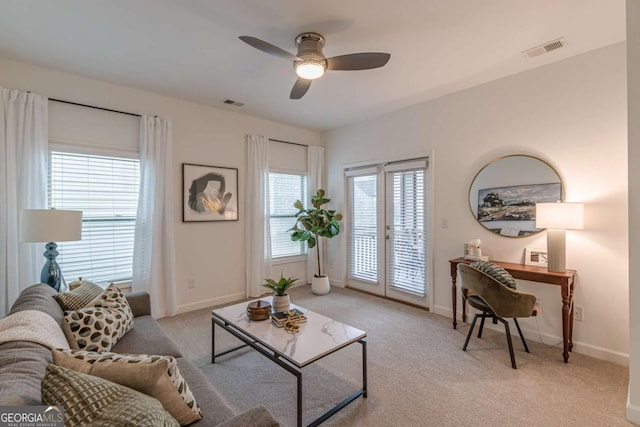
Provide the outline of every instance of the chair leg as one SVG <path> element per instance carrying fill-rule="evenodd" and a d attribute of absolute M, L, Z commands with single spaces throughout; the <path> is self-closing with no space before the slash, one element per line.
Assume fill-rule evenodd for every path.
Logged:
<path fill-rule="evenodd" d="M 481 321 L 477 337 L 480 338 L 481 338 L 483 330 L 485 320 L 487 313 L 483 311 Z"/>
<path fill-rule="evenodd" d="M 476 312 L 473 319 L 463 347 L 463 351 L 466 351 L 468 344 L 474 328 L 478 315 Z"/>
<path fill-rule="evenodd" d="M 516 318 L 513 318 L 514 321 L 521 339 L 524 346 L 526 352 L 529 353 L 529 350 L 526 342 L 524 337 L 522 333 L 518 322 Z"/>
<path fill-rule="evenodd" d="M 510 355 L 512 368 L 517 370 L 515 358 L 510 331 L 509 325 L 507 321 L 501 318 L 497 318 L 500 322 L 504 324 L 505 328 Z"/>

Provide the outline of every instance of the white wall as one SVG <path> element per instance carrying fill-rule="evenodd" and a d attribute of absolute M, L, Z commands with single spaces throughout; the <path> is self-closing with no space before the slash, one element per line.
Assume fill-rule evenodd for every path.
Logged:
<path fill-rule="evenodd" d="M 468 190 L 475 174 L 488 162 L 500 156 L 512 154 L 530 154 L 545 160 L 557 170 L 565 183 L 567 201 L 585 202 L 585 231 L 567 231 L 567 266 L 578 271 L 575 304 L 584 307 L 584 321 L 574 323 L 574 351 L 593 355 L 623 364 L 627 363 L 628 345 L 628 249 L 626 111 L 626 73 L 625 44 L 617 44 L 559 62 L 443 97 L 361 123 L 327 133 L 329 195 L 340 209 L 344 209 L 343 165 L 356 162 L 419 157 L 434 152 L 434 272 L 434 312 L 450 316 L 451 298 L 448 260 L 462 255 L 463 242 L 479 237 L 484 243 L 484 253 L 497 260 L 522 263 L 524 247 L 546 247 L 546 233 L 524 238 L 500 237 L 486 230 L 474 220 L 469 208 Z M 560 287 L 521 281 L 518 288 L 535 293 L 542 300 L 544 309 L 541 316 L 522 323 L 528 337 L 537 339 L 536 327 L 548 342 L 559 343 L 562 335 Z M 332 279 L 337 285 L 345 281 L 346 237 L 343 233 L 341 240 L 333 239 L 329 250 Z M 440 227 L 446 218 L 449 228 Z"/>
<path fill-rule="evenodd" d="M 34 92 L 45 96 L 124 111 L 165 117 L 173 121 L 175 214 L 176 222 L 175 238 L 177 299 L 180 311 L 187 311 L 244 297 L 245 284 L 244 241 L 245 214 L 244 207 L 246 168 L 246 134 L 260 134 L 271 138 L 311 145 L 324 145 L 321 133 L 180 100 L 127 87 L 94 80 L 54 70 L 37 67 L 0 58 L 0 86 Z M 192 163 L 239 168 L 239 222 L 181 223 L 181 163 Z M 304 276 L 305 262 L 290 266 L 284 265 L 274 269 L 274 276 L 279 274 Z M 196 289 L 187 289 L 187 278 L 195 278 Z"/>
<path fill-rule="evenodd" d="M 629 392 L 627 406 L 627 418 L 634 423 L 640 424 L 640 313 L 637 308 L 640 300 L 640 264 L 636 262 L 640 259 L 640 113 L 640 3 L 636 0 L 627 0 L 627 38 L 628 108 L 628 128 L 629 200 L 629 278 L 629 322 L 630 326 L 629 363 Z"/>

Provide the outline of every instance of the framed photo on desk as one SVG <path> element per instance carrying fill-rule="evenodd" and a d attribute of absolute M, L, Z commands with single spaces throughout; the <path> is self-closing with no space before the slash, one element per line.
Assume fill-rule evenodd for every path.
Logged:
<path fill-rule="evenodd" d="M 547 267 L 548 263 L 547 254 L 547 249 L 529 248 L 525 248 L 525 260 L 524 264 L 534 266 Z"/>

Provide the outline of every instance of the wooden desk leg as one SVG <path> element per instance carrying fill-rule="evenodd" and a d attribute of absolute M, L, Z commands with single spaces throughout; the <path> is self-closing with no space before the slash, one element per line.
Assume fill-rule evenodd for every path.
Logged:
<path fill-rule="evenodd" d="M 570 285 L 569 289 L 570 295 L 570 303 L 571 307 L 569 317 L 569 351 L 572 351 L 573 345 L 572 338 L 573 334 L 574 316 L 574 309 L 573 296 L 574 290 L 573 281 Z"/>
<path fill-rule="evenodd" d="M 451 290 L 452 294 L 453 326 L 455 330 L 457 326 L 457 296 L 456 279 L 456 275 L 452 274 L 451 279 L 452 277 L 452 286 Z"/>
<path fill-rule="evenodd" d="M 570 335 L 571 329 L 570 321 L 571 323 L 572 300 L 572 294 L 570 290 L 570 286 L 567 284 L 562 284 L 562 291 L 563 315 L 562 319 L 563 333 L 563 354 L 564 362 L 568 364 L 570 345 L 571 347 L 571 339 Z"/>

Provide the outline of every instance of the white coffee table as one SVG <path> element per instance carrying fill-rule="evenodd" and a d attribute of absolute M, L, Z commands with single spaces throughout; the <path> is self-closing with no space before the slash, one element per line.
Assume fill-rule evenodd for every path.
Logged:
<path fill-rule="evenodd" d="M 347 397 L 330 410 L 309 424 L 309 426 L 317 426 L 360 396 L 367 397 L 366 332 L 293 304 L 291 308 L 298 308 L 307 318 L 307 322 L 300 325 L 300 332 L 293 334 L 273 325 L 270 320 L 260 321 L 249 321 L 246 311 L 247 305 L 252 301 L 248 301 L 218 309 L 212 311 L 212 363 L 215 363 L 216 358 L 247 346 L 251 347 L 292 374 L 297 377 L 297 425 L 302 427 L 302 368 L 338 350 L 356 342 L 362 344 L 363 387 Z M 215 351 L 215 325 L 217 325 L 243 342 L 245 344 L 217 353 Z"/>

